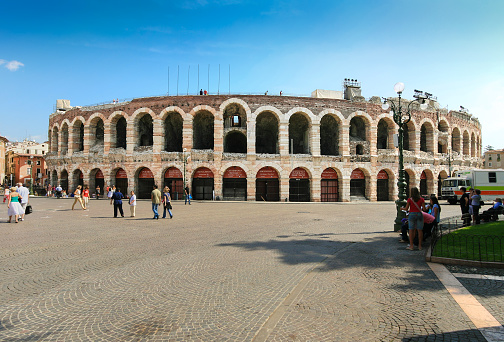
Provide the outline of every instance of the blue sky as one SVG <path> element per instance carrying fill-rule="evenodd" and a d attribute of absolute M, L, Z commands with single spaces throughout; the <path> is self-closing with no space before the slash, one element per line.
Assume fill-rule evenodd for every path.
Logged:
<path fill-rule="evenodd" d="M 3 2 L 0 12 L 0 134 L 14 141 L 30 137 L 41 142 L 47 138 L 48 118 L 57 99 L 69 99 L 72 105 L 89 105 L 112 100 L 166 94 L 176 94 L 177 69 L 180 65 L 179 95 L 198 92 L 198 63 L 200 88 L 209 88 L 210 92 L 242 94 L 263 92 L 308 95 L 315 89 L 340 90 L 343 78 L 355 78 L 362 82 L 363 96 L 394 96 L 393 85 L 400 81 L 406 84 L 404 96 L 411 99 L 414 89 L 420 89 L 436 95 L 442 107 L 453 109 L 465 106 L 483 124 L 483 145 L 504 148 L 501 138 L 504 128 L 504 0 L 455 0 L 419 1 L 400 0 L 308 1 L 215 0 L 175 1 L 148 0 L 138 1 L 20 1 Z M 229 84 L 229 65 L 231 69 L 231 84 Z M 221 68 L 219 85 L 219 63 Z"/>

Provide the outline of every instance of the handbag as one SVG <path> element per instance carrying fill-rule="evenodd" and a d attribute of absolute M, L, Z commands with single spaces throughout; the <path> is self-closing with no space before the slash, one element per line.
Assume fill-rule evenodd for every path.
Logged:
<path fill-rule="evenodd" d="M 26 207 L 25 212 L 25 214 L 31 214 L 33 210 L 31 205 L 28 204 Z"/>
<path fill-rule="evenodd" d="M 190 199 L 192 199 L 192 195 L 189 194 L 188 197 Z"/>

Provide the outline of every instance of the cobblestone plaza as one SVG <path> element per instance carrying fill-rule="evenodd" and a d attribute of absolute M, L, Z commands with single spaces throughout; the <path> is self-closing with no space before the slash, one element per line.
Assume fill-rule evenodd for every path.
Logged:
<path fill-rule="evenodd" d="M 105 200 L 92 200 L 88 211 L 70 210 L 73 201 L 66 199 L 32 198 L 34 213 L 18 224 L 6 224 L 6 204 L 0 204 L 0 280 L 0 341 L 432 341 L 487 341 L 430 269 L 421 251 L 406 251 L 392 230 L 396 207 L 393 202 L 349 203 L 194 202 L 191 206 L 174 202 L 174 219 L 153 220 L 149 201 L 139 201 L 136 218 L 112 218 L 112 206 Z M 504 324 L 504 281 L 498 280 L 464 278 L 461 282 L 500 323 Z M 444 205 L 443 216 L 458 215 L 458 206 Z"/>

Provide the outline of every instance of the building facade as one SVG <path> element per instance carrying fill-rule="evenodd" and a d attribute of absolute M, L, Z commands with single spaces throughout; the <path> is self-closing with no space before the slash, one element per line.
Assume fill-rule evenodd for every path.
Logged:
<path fill-rule="evenodd" d="M 21 142 L 10 142 L 7 147 L 6 158 L 6 180 L 7 184 L 13 185 L 19 182 L 28 185 L 33 184 L 35 186 L 39 186 L 43 187 L 48 179 L 48 172 L 45 160 L 45 156 L 49 149 L 49 145 L 47 142 L 41 144 L 33 141 L 25 140 Z"/>
<path fill-rule="evenodd" d="M 4 137 L 0 136 L 0 183 L 2 184 L 6 184 L 6 144 L 8 143 L 8 139 Z"/>
<path fill-rule="evenodd" d="M 485 152 L 484 154 L 484 158 L 483 167 L 486 169 L 500 169 L 504 168 L 504 150 L 502 149 L 500 150 L 490 150 Z"/>
<path fill-rule="evenodd" d="M 124 190 L 135 190 L 139 198 L 149 198 L 153 184 L 170 186 L 173 198 L 182 199 L 184 182 L 189 185 L 194 199 L 205 200 L 312 201 L 395 200 L 397 196 L 398 150 L 394 146 L 394 135 L 399 131 L 390 113 L 382 109 L 380 97 L 367 100 L 360 96 L 338 99 L 280 96 L 234 95 L 212 95 L 208 96 L 173 96 L 140 98 L 130 101 L 91 107 L 60 107 L 49 117 L 49 134 L 50 150 L 46 156 L 51 182 L 71 191 L 79 184 L 88 184 L 91 188 L 114 184 Z M 414 104 L 404 141 L 404 158 L 408 188 L 418 186 L 424 194 L 437 193 L 440 181 L 456 170 L 477 167 L 481 164 L 481 127 L 479 121 L 467 113 L 438 109 L 431 103 L 426 111 Z"/>

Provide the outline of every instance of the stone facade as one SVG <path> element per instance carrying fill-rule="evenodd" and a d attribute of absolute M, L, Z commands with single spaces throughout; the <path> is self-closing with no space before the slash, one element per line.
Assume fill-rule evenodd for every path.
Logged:
<path fill-rule="evenodd" d="M 115 184 L 120 177 L 128 189 L 147 193 L 142 179 L 152 177 L 154 183 L 162 186 L 168 169 L 174 178 L 185 178 L 194 193 L 201 190 L 205 199 L 211 186 L 212 196 L 218 199 L 240 198 L 250 200 L 262 200 L 261 194 L 262 179 L 271 178 L 270 184 L 278 193 L 273 200 L 346 201 L 364 197 L 370 201 L 397 199 L 398 151 L 394 146 L 393 137 L 399 131 L 391 115 L 382 109 L 379 98 L 373 97 L 369 102 L 360 97 L 348 100 L 280 96 L 232 95 L 213 95 L 209 96 L 175 96 L 140 98 L 125 102 L 92 107 L 77 107 L 67 110 L 58 110 L 49 117 L 49 131 L 50 151 L 46 157 L 52 184 L 67 178 L 69 188 L 73 189 L 79 182 L 94 188 L 98 175 L 104 184 Z M 418 186 L 428 193 L 437 193 L 438 181 L 448 176 L 450 161 L 452 171 L 480 166 L 481 154 L 481 127 L 478 120 L 466 113 L 436 109 L 433 105 L 424 111 L 414 104 L 405 140 L 404 161 L 409 180 L 409 187 Z M 143 173 L 146 167 L 152 173 Z M 299 194 L 308 191 L 308 197 Z"/>

